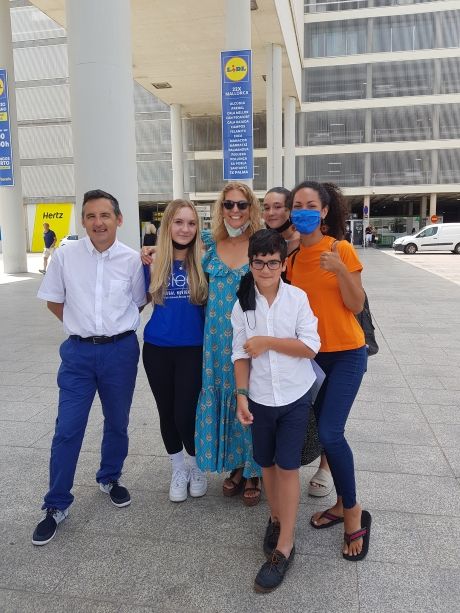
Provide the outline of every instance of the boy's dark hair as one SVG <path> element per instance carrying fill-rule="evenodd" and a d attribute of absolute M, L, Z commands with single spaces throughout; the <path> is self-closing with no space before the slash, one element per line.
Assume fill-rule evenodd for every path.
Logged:
<path fill-rule="evenodd" d="M 282 262 L 284 262 L 287 256 L 287 243 L 280 233 L 270 229 L 262 229 L 255 232 L 249 239 L 248 255 L 251 262 L 257 255 L 263 255 L 279 253 Z"/>
<path fill-rule="evenodd" d="M 88 191 L 84 194 L 82 208 L 82 218 L 84 215 L 84 208 L 86 203 L 90 201 L 102 198 L 110 200 L 112 204 L 115 216 L 120 216 L 121 212 L 118 201 L 115 197 L 110 194 L 109 193 L 99 189 L 98 189 Z"/>

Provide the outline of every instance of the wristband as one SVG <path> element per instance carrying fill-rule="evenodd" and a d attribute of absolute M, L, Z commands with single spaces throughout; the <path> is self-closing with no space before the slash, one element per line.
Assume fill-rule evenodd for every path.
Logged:
<path fill-rule="evenodd" d="M 245 396 L 249 398 L 249 393 L 247 389 L 243 388 L 238 388 L 236 391 L 236 395 L 241 395 Z"/>

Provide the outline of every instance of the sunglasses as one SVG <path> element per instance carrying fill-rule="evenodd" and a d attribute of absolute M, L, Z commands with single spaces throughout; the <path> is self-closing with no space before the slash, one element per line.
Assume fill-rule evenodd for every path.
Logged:
<path fill-rule="evenodd" d="M 270 260 L 266 262 L 263 261 L 259 259 L 253 259 L 250 263 L 252 268 L 259 271 L 263 270 L 266 265 L 269 270 L 278 270 L 282 264 L 283 263 L 279 260 Z"/>
<path fill-rule="evenodd" d="M 250 204 L 249 202 L 245 201 L 240 201 L 224 200 L 223 202 L 223 206 L 228 210 L 232 210 L 236 204 L 237 208 L 241 211 L 247 209 Z"/>

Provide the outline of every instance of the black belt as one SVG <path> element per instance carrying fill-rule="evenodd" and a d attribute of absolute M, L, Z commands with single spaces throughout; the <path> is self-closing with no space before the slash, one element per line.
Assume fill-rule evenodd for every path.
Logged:
<path fill-rule="evenodd" d="M 76 340 L 83 342 L 88 342 L 97 345 L 112 343 L 122 339 L 132 334 L 134 334 L 134 330 L 130 330 L 113 336 L 102 336 L 82 337 L 78 335 L 70 335 L 69 339 Z"/>

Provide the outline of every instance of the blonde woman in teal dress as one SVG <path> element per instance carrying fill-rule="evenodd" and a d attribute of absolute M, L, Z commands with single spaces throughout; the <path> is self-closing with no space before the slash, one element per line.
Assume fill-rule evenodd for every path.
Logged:
<path fill-rule="evenodd" d="M 235 181 L 226 185 L 215 204 L 212 215 L 212 230 L 203 233 L 203 240 L 206 250 L 203 260 L 203 267 L 209 278 L 209 293 L 205 320 L 202 388 L 197 406 L 195 442 L 197 464 L 201 470 L 215 472 L 232 471 L 223 484 L 223 496 L 233 496 L 243 492 L 243 502 L 250 507 L 260 501 L 260 468 L 254 461 L 252 455 L 252 440 L 250 428 L 243 428 L 236 417 L 236 393 L 233 367 L 231 362 L 232 344 L 232 329 L 230 318 L 240 280 L 248 270 L 248 238 L 261 227 L 261 210 L 257 198 L 247 185 Z"/>

